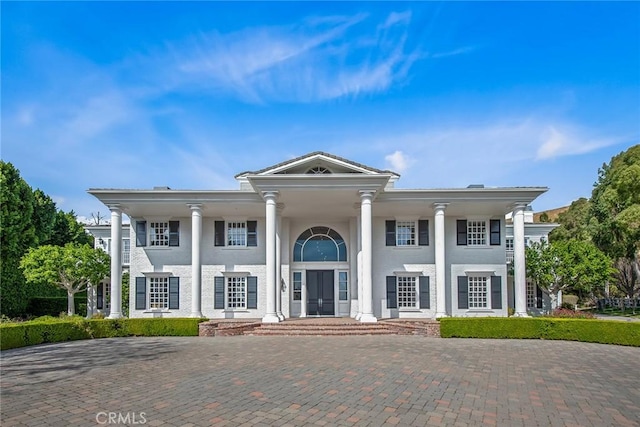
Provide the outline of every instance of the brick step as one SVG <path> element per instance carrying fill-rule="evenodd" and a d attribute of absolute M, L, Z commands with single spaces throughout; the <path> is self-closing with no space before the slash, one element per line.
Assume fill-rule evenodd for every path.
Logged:
<path fill-rule="evenodd" d="M 269 330 L 286 330 L 290 329 L 313 330 L 319 329 L 328 330 L 366 330 L 383 329 L 388 330 L 389 326 L 378 324 L 364 324 L 360 325 L 354 324 L 346 324 L 342 325 L 338 324 L 291 324 L 276 323 L 272 324 L 263 324 L 259 326 L 260 329 Z"/>
<path fill-rule="evenodd" d="M 343 336 L 366 335 L 398 335 L 398 332 L 386 329 L 364 329 L 360 328 L 354 329 L 300 329 L 296 328 L 278 329 L 266 329 L 261 327 L 250 331 L 244 331 L 243 335 L 262 336 Z"/>

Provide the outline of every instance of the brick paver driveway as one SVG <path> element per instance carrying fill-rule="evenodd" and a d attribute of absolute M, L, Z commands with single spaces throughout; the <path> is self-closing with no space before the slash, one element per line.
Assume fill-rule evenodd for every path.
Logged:
<path fill-rule="evenodd" d="M 155 426 L 250 425 L 468 425 L 533 426 L 537 425 L 622 426 L 640 425 L 640 349 L 587 343 L 516 340 L 434 339 L 406 336 L 306 337 L 260 337 L 243 336 L 216 338 L 135 338 L 95 340 L 39 346 L 2 352 L 1 425 L 93 426 L 122 424 Z"/>

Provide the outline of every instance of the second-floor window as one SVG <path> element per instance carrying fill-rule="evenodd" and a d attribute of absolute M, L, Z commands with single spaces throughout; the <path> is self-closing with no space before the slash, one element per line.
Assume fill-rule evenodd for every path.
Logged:
<path fill-rule="evenodd" d="M 214 242 L 215 246 L 240 247 L 252 247 L 257 246 L 257 221 L 215 221 L 214 226 Z"/>

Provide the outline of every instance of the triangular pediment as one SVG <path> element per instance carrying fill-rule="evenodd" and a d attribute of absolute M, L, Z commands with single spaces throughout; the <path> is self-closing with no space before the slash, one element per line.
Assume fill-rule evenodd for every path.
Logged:
<path fill-rule="evenodd" d="M 245 172 L 237 176 L 257 175 L 261 176 L 270 175 L 291 175 L 314 174 L 359 174 L 372 175 L 381 174 L 398 176 L 398 174 L 390 171 L 386 171 L 371 167 L 331 154 L 323 152 L 314 152 L 253 172 Z"/>

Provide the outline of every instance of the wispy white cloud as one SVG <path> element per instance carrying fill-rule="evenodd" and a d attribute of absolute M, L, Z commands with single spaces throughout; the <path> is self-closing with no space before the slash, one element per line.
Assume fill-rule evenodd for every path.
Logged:
<path fill-rule="evenodd" d="M 365 14 L 308 18 L 295 25 L 248 28 L 242 31 L 224 34 L 217 32 L 202 33 L 186 41 L 168 43 L 169 53 L 143 59 L 151 74 L 169 84 L 172 90 L 181 91 L 192 89 L 228 93 L 250 103 L 291 102 L 312 102 L 384 91 L 405 78 L 412 64 L 421 57 L 418 53 L 421 46 L 412 46 L 408 40 L 411 12 L 394 13 L 388 15 L 383 23 L 376 28 L 373 18 Z"/>
<path fill-rule="evenodd" d="M 611 137 L 595 138 L 586 132 L 569 128 L 560 129 L 555 126 L 549 126 L 546 132 L 544 132 L 544 140 L 537 150 L 536 157 L 537 160 L 545 160 L 563 156 L 567 156 L 583 154 L 608 146 L 617 144 L 621 142 L 621 138 Z"/>

